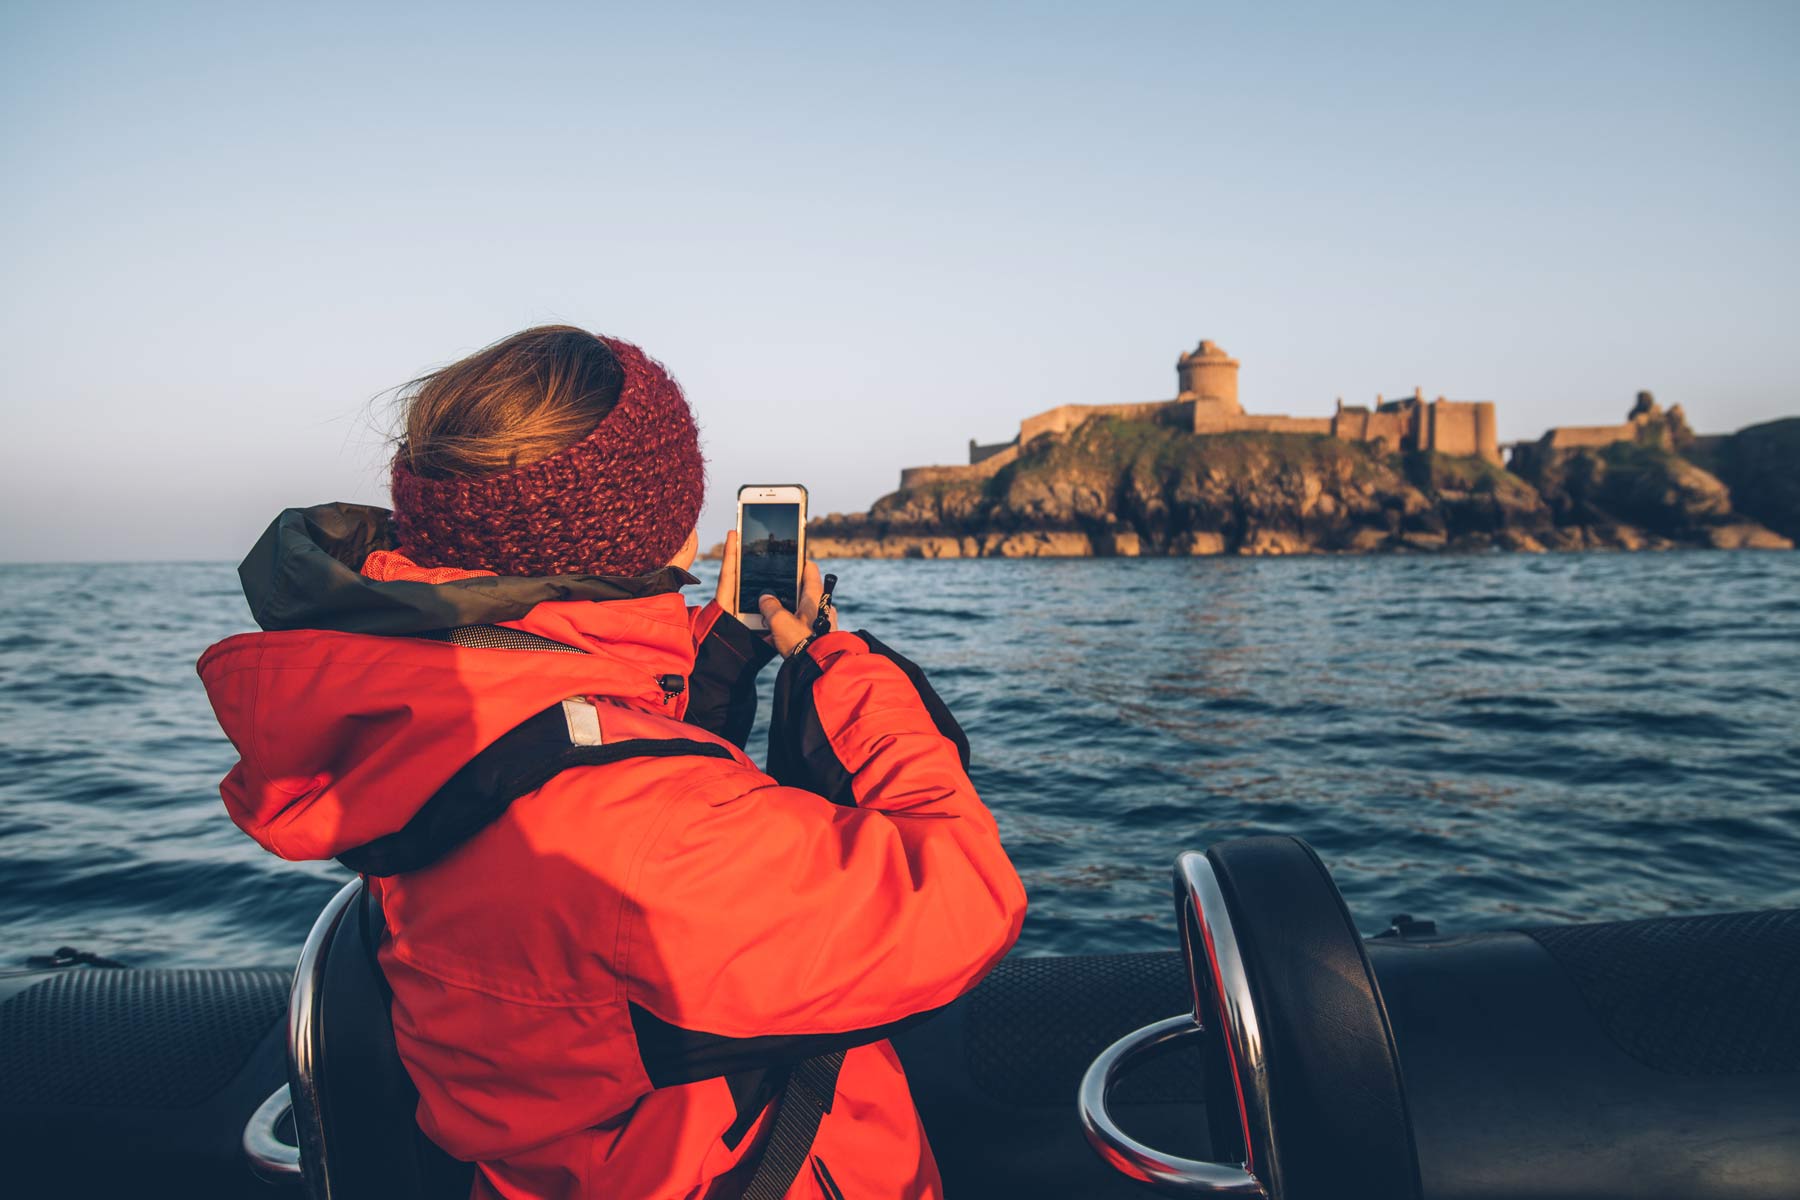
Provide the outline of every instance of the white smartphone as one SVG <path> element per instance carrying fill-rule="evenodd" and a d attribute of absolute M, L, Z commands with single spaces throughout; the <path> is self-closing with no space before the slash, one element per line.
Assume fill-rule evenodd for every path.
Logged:
<path fill-rule="evenodd" d="M 807 519 L 807 490 L 801 485 L 744 485 L 738 492 L 737 526 L 740 556 L 737 615 L 749 629 L 766 630 L 766 624 L 759 609 L 759 597 L 766 593 L 775 595 L 790 612 L 797 610 L 801 574 L 805 560 L 805 539 Z"/>

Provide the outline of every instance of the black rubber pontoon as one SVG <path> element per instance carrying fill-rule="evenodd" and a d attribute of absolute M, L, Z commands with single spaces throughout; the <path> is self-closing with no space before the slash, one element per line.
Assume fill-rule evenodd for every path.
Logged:
<path fill-rule="evenodd" d="M 1358 937 L 1323 866 L 1302 843 L 1282 837 L 1223 844 L 1178 866 L 1183 954 L 1008 959 L 972 994 L 895 1039 L 951 1197 L 987 1194 L 1096 1198 L 1146 1195 L 1146 1175 L 1170 1190 L 1204 1191 L 1183 1173 L 1206 1165 L 1205 1185 L 1290 1200 L 1318 1197 L 1790 1197 L 1800 1194 L 1800 911 L 1541 928 L 1455 937 Z M 337 1197 L 461 1194 L 468 1168 L 446 1161 L 418 1134 L 367 944 L 378 933 L 347 888 L 317 925 L 298 979 L 273 971 L 131 971 L 80 967 L 0 978 L 0 1149 L 18 1194 L 222 1197 L 300 1195 L 297 1177 L 271 1186 L 249 1172 L 244 1147 L 298 1164 L 297 1130 L 268 1099 L 287 1085 L 289 991 L 312 977 L 313 1001 L 295 1009 L 319 1087 L 306 1168 L 319 1178 L 321 1130 Z"/>

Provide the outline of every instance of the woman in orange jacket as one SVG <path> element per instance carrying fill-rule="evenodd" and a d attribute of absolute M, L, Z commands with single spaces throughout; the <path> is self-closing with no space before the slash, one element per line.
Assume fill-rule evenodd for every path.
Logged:
<path fill-rule="evenodd" d="M 970 990 L 1015 941 L 1025 908 L 1024 890 L 966 773 L 967 741 L 917 669 L 866 633 L 832 632 L 804 642 L 818 603 L 818 570 L 808 563 L 798 615 L 763 598 L 774 650 L 782 654 L 766 772 L 743 752 L 755 709 L 754 677 L 772 650 L 734 617 L 735 542 L 729 542 L 717 600 L 686 607 L 704 477 L 696 429 L 681 391 L 660 366 L 630 344 L 559 326 L 525 331 L 424 379 L 407 395 L 405 433 L 393 464 L 394 511 L 340 504 L 282 513 L 239 569 L 260 632 L 227 639 L 205 652 L 198 669 L 240 760 L 221 786 L 231 818 L 269 851 L 293 860 L 336 858 L 369 878 L 389 930 L 380 952 L 401 1056 L 420 1093 L 420 1128 L 452 1156 L 477 1163 L 477 1197 L 722 1197 L 771 1186 L 792 1197 L 929 1197 L 941 1194 L 936 1169 L 887 1032 Z M 769 1141 L 793 1142 L 798 1127 L 800 1166 L 769 1170 Z"/>

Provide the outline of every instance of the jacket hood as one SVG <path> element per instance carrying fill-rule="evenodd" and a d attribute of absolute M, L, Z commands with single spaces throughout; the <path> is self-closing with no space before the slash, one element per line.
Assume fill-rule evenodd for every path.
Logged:
<path fill-rule="evenodd" d="M 241 757 L 220 788 L 232 820 L 267 849 L 289 860 L 331 858 L 399 829 L 464 763 L 527 718 L 573 695 L 602 698 L 661 715 L 680 717 L 685 695 L 670 699 L 660 680 L 667 675 L 691 676 L 696 650 L 692 617 L 677 589 L 694 578 L 674 566 L 640 577 L 479 577 L 432 584 L 415 578 L 376 582 L 356 570 L 367 555 L 392 544 L 384 510 L 356 505 L 330 505 L 281 513 L 239 569 L 261 632 L 230 637 L 205 651 L 197 668 L 221 725 Z M 576 647 L 580 654 L 465 647 L 417 635 L 466 624 L 504 624 Z"/>
<path fill-rule="evenodd" d="M 254 620 L 264 631 L 311 629 L 373 634 L 411 634 L 474 624 L 496 624 L 520 619 L 541 602 L 633 599 L 676 592 L 698 581 L 689 573 L 672 565 L 636 577 L 588 575 L 525 577 L 488 576 L 435 584 L 408 580 L 380 582 L 361 575 L 361 567 L 372 552 L 397 548 L 389 511 L 374 506 L 334 503 L 284 510 L 265 531 L 239 567 L 239 577 Z"/>

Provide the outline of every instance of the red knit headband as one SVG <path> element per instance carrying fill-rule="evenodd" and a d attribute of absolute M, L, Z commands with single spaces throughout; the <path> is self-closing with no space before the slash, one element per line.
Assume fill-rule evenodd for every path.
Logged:
<path fill-rule="evenodd" d="M 679 385 L 637 346 L 617 339 L 603 338 L 623 369 L 620 400 L 585 439 L 549 457 L 503 473 L 476 478 L 426 479 L 412 473 L 397 454 L 392 475 L 393 515 L 399 549 L 420 565 L 480 568 L 515 576 L 580 574 L 641 575 L 670 562 L 695 526 L 704 496 L 704 469 L 695 422 Z"/>

